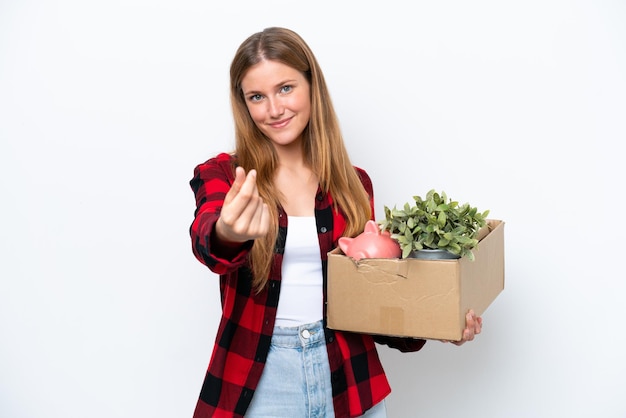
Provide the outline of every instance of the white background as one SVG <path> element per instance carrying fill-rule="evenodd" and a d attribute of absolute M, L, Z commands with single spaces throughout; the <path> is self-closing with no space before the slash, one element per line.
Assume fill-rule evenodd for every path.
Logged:
<path fill-rule="evenodd" d="M 374 181 L 378 219 L 384 206 L 401 203 L 434 187 L 505 221 L 506 288 L 484 315 L 485 329 L 476 342 L 460 347 L 430 341 L 420 353 L 404 354 L 381 348 L 381 356 L 394 390 L 388 401 L 389 417 L 626 417 L 625 275 L 623 268 L 626 89 L 626 4 L 621 1 L 427 1 L 343 2 L 143 0 L 107 1 L 51 0 L 0 0 L 0 416 L 10 418 L 182 418 L 191 416 L 210 355 L 220 312 L 217 278 L 192 257 L 188 232 L 195 204 L 188 183 L 195 165 L 233 146 L 232 123 L 228 99 L 228 68 L 236 47 L 249 35 L 268 26 L 286 26 L 299 32 L 314 50 L 325 72 L 354 163 L 368 170 Z"/>

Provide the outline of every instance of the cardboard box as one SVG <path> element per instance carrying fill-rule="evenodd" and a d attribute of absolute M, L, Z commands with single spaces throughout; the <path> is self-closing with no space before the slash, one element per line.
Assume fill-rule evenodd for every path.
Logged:
<path fill-rule="evenodd" d="M 328 253 L 328 301 L 327 312 L 329 328 L 363 333 L 431 339 L 460 340 L 465 326 L 465 316 L 468 310 L 473 309 L 479 317 L 504 288 L 504 222 L 499 220 L 488 220 L 488 228 L 474 251 L 475 261 L 465 258 L 453 260 L 391 259 L 363 259 L 358 262 L 346 256 L 338 248 Z"/>

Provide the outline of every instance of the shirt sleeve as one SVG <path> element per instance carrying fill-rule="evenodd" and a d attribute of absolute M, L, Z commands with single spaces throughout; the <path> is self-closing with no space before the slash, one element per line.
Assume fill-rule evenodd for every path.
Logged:
<path fill-rule="evenodd" d="M 211 238 L 215 231 L 215 225 L 220 215 L 225 197 L 234 181 L 233 158 L 230 154 L 219 154 L 219 155 L 195 167 L 194 174 L 190 184 L 195 196 L 196 208 L 193 221 L 190 228 L 190 232 L 193 253 L 198 260 L 216 274 L 223 274 L 233 271 L 245 262 L 253 241 L 246 242 L 240 250 L 226 258 L 222 256 L 219 248 L 214 248 Z"/>
<path fill-rule="evenodd" d="M 412 352 L 419 351 L 425 344 L 427 340 L 421 339 L 410 338 L 400 337 L 393 337 L 377 335 L 378 336 L 374 336 L 374 341 L 377 343 L 389 346 L 391 348 L 396 349 L 402 352 Z"/>

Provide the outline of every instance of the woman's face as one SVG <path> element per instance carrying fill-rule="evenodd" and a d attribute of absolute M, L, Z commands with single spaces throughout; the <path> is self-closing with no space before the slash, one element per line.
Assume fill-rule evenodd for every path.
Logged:
<path fill-rule="evenodd" d="M 257 127 L 278 147 L 289 147 L 300 143 L 302 139 L 302 133 L 309 122 L 311 110 L 310 93 L 310 87 L 309 83 L 303 74 L 290 66 L 272 60 L 263 60 L 249 69 L 243 78 L 241 84 L 244 98 L 250 115 Z"/>

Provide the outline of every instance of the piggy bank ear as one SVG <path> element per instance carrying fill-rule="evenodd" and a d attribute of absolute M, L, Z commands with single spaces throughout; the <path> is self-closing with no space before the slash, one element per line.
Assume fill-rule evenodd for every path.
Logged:
<path fill-rule="evenodd" d="M 368 220 L 365 226 L 364 232 L 371 233 L 380 233 L 380 229 L 375 221 L 371 220 Z"/>
<path fill-rule="evenodd" d="M 347 237 L 340 237 L 338 241 L 338 242 L 340 249 L 345 253 L 343 254 L 348 254 L 350 245 L 353 240 L 353 238 Z"/>

